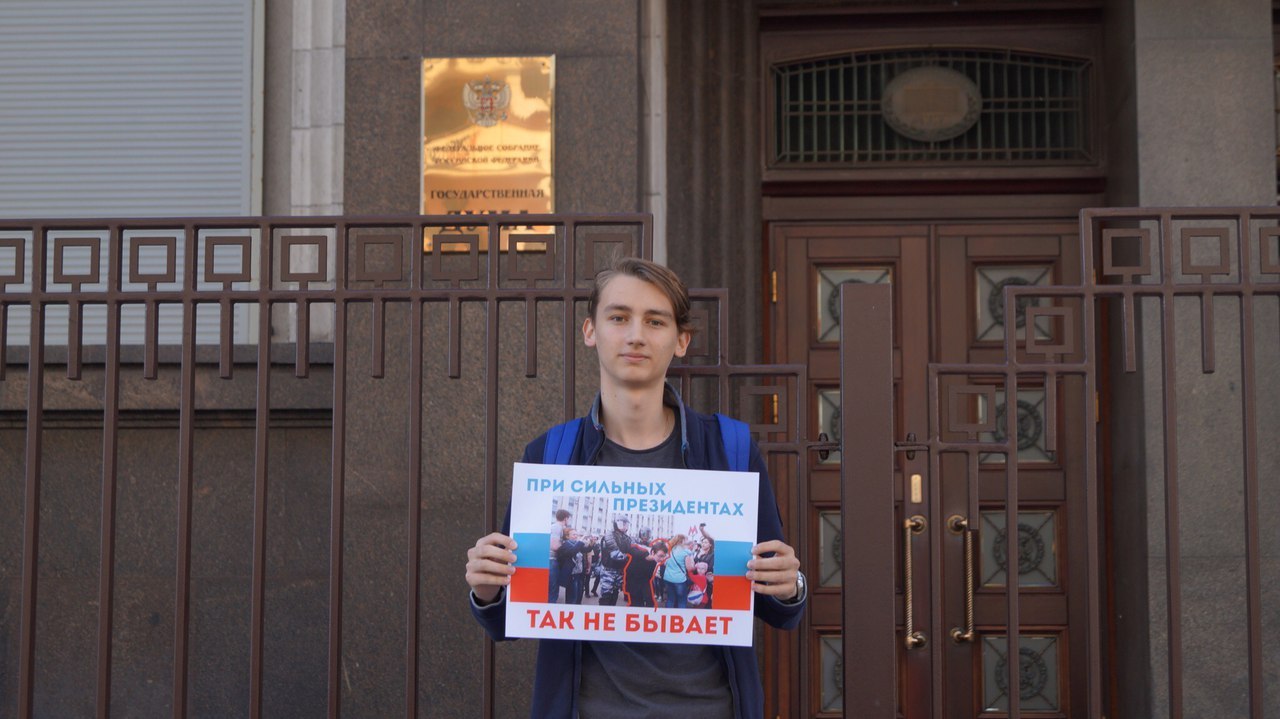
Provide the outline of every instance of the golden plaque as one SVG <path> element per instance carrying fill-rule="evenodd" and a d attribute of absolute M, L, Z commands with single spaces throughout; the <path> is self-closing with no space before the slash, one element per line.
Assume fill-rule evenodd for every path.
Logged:
<path fill-rule="evenodd" d="M 554 213 L 553 139 L 554 79 L 554 56 L 534 57 L 454 58 L 424 58 L 422 66 L 422 214 L 442 215 L 509 213 Z"/>

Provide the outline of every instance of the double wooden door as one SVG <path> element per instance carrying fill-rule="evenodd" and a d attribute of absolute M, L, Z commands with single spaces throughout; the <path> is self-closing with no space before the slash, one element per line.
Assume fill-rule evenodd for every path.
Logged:
<path fill-rule="evenodd" d="M 1015 398 L 1006 397 L 1003 378 L 994 373 L 941 373 L 931 389 L 930 366 L 991 363 L 1004 356 L 1006 331 L 1016 332 L 1020 348 L 1028 331 L 1047 344 L 1062 330 L 1037 311 L 1027 328 L 1027 309 L 1062 302 L 1053 298 L 1025 298 L 1006 312 L 1004 287 L 1079 283 L 1078 229 L 1074 223 L 772 225 L 771 258 L 777 289 L 773 320 L 772 361 L 808 364 L 810 426 L 838 441 L 840 413 L 860 410 L 840 406 L 839 359 L 840 336 L 839 287 L 844 283 L 887 283 L 893 286 L 894 435 L 899 442 L 926 442 L 935 426 L 944 441 L 954 438 L 947 421 L 930 422 L 930 413 L 989 429 L 971 434 L 976 442 L 1005 442 L 1005 412 L 1017 410 L 1016 541 L 1009 548 L 1005 454 L 995 452 L 896 451 L 893 476 L 897 528 L 916 517 L 916 532 L 899 532 L 894 542 L 897 565 L 895 587 L 875 587 L 843 574 L 841 550 L 839 452 L 810 455 L 805 505 L 798 508 L 814 594 L 798 661 L 804 686 L 791 705 L 799 716 L 858 716 L 855 697 L 845 697 L 842 681 L 842 587 L 895 592 L 898 635 L 898 707 L 907 719 L 1008 716 L 1011 690 L 1020 716 L 1084 717 L 1083 683 L 1071 679 L 1086 676 L 1084 579 L 1079 571 L 1087 544 L 1084 527 L 1082 385 L 1072 378 L 1019 378 Z M 1017 580 L 1018 649 L 1008 645 L 1008 583 L 1013 576 Z M 904 630 L 906 586 L 910 585 L 916 641 L 907 642 Z M 1017 657 L 1017 687 L 1010 687 L 1010 654 Z"/>

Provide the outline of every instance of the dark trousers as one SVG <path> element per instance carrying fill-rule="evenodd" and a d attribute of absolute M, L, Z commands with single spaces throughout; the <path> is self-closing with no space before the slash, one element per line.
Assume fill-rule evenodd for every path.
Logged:
<path fill-rule="evenodd" d="M 665 588 L 666 608 L 688 608 L 688 595 L 690 584 L 687 580 L 683 582 L 677 583 L 664 580 Z"/>
<path fill-rule="evenodd" d="M 581 604 L 585 591 L 585 574 L 571 574 L 570 583 L 566 589 L 566 593 L 565 604 Z"/>
<path fill-rule="evenodd" d="M 548 593 L 548 603 L 556 603 L 559 601 L 562 578 L 561 570 L 558 561 L 552 560 L 549 568 Z"/>

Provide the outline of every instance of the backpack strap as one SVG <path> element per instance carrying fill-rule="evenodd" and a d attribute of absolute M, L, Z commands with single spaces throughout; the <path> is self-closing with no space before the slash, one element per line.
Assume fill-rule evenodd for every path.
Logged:
<path fill-rule="evenodd" d="M 544 446 L 543 463 L 563 465 L 568 463 L 577 439 L 582 418 L 579 417 L 553 427 L 548 431 L 546 442 Z"/>
<path fill-rule="evenodd" d="M 749 466 L 750 444 L 749 426 L 743 422 L 717 412 L 716 417 L 719 424 L 730 471 L 747 471 Z M 582 418 L 576 418 L 553 427 L 548 431 L 543 457 L 543 464 L 567 464 L 576 443 Z"/>
<path fill-rule="evenodd" d="M 749 466 L 750 440 L 749 426 L 743 422 L 726 416 L 717 412 L 715 416 L 719 423 L 730 471 L 747 471 Z"/>

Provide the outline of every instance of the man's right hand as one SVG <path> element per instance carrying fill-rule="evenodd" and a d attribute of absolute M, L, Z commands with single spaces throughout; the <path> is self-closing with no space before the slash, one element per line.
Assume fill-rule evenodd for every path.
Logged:
<path fill-rule="evenodd" d="M 511 537 L 495 532 L 478 540 L 474 546 L 468 550 L 468 561 L 466 567 L 466 580 L 480 605 L 492 604 L 504 587 L 509 585 L 511 576 L 514 572 L 516 542 Z"/>

